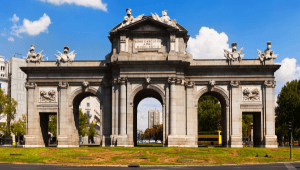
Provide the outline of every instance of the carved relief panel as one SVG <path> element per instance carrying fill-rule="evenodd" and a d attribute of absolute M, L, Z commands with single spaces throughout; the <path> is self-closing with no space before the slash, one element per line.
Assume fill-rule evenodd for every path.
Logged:
<path fill-rule="evenodd" d="M 242 88 L 242 101 L 254 102 L 258 102 L 261 101 L 262 95 L 261 87 L 259 86 L 245 86 L 243 87 Z"/>
<path fill-rule="evenodd" d="M 39 91 L 39 102 L 42 103 L 56 103 L 57 101 L 57 89 L 55 88 L 40 88 Z"/>

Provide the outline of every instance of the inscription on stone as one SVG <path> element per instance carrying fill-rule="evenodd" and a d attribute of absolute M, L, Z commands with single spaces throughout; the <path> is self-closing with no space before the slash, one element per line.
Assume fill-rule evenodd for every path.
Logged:
<path fill-rule="evenodd" d="M 161 40 L 159 39 L 135 39 L 135 49 L 157 49 L 161 48 Z"/>

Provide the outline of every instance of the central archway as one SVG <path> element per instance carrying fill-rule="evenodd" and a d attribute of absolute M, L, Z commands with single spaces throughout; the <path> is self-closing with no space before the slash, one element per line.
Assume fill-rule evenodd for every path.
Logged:
<path fill-rule="evenodd" d="M 163 126 L 165 126 L 165 121 L 164 123 L 165 117 L 165 109 L 164 105 L 165 101 L 165 97 L 164 93 L 162 89 L 156 86 L 152 85 L 147 85 L 149 86 L 141 86 L 135 89 L 132 94 L 131 99 L 133 107 L 133 136 L 134 146 L 137 146 L 137 109 L 139 104 L 143 99 L 148 98 L 152 98 L 156 99 L 161 103 L 162 107 L 163 122 Z M 163 138 L 163 143 L 165 143 L 164 139 L 166 138 Z"/>
<path fill-rule="evenodd" d="M 199 106 L 198 105 L 198 102 L 202 96 L 204 96 L 209 95 L 214 97 L 217 98 L 221 105 L 221 123 L 222 129 L 221 127 L 222 133 L 222 146 L 227 148 L 230 142 L 229 133 L 230 133 L 229 128 L 229 105 L 229 96 L 226 92 L 225 90 L 220 87 L 211 87 L 213 88 L 207 87 L 205 87 L 199 91 L 196 96 L 196 100 L 197 98 L 195 105 Z M 197 116 L 198 118 L 198 114 L 197 112 Z M 197 121 L 198 123 L 198 120 Z M 198 131 L 197 132 L 198 134 Z"/>

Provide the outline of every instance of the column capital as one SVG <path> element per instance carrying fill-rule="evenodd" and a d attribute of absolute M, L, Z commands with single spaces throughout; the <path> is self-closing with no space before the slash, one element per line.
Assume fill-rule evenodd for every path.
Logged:
<path fill-rule="evenodd" d="M 67 82 L 59 82 L 58 87 L 61 89 L 67 89 L 69 85 Z"/>
<path fill-rule="evenodd" d="M 182 85 L 182 82 L 185 80 L 183 79 L 177 78 L 175 83 L 179 85 Z"/>
<path fill-rule="evenodd" d="M 123 77 L 119 78 L 118 79 L 118 83 L 122 85 L 125 85 L 127 81 L 127 78 Z"/>
<path fill-rule="evenodd" d="M 185 84 L 186 87 L 189 88 L 193 88 L 195 84 L 193 81 L 186 81 Z"/>
<path fill-rule="evenodd" d="M 174 77 L 169 77 L 168 79 L 168 83 L 172 84 L 171 85 L 175 84 L 176 80 L 176 78 Z"/>
<path fill-rule="evenodd" d="M 232 88 L 238 88 L 240 84 L 240 81 L 234 81 L 236 80 L 232 81 L 231 80 L 230 84 Z"/>
<path fill-rule="evenodd" d="M 171 33 L 170 38 L 170 42 L 175 42 L 176 36 L 177 35 L 172 35 Z"/>
<path fill-rule="evenodd" d="M 32 82 L 26 82 L 25 85 L 26 88 L 29 89 L 36 89 L 34 88 L 38 85 L 36 83 Z"/>
<path fill-rule="evenodd" d="M 267 79 L 264 83 L 264 86 L 268 88 L 275 88 L 276 85 L 276 81 L 268 80 L 267 82 Z"/>

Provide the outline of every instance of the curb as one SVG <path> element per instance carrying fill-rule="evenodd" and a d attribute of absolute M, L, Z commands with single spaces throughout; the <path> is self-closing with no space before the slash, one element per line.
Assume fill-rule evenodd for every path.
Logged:
<path fill-rule="evenodd" d="M 300 161 L 297 161 L 293 162 L 280 162 L 262 163 L 255 163 L 237 164 L 229 164 L 211 165 L 138 165 L 141 167 L 197 167 L 217 166 L 215 167 L 224 166 L 235 166 L 252 165 L 262 165 L 277 164 L 294 163 L 300 163 Z M 22 163 L 12 163 L 0 162 L 0 164 L 7 164 L 24 165 L 29 165 L 46 166 L 63 166 L 84 167 L 128 167 L 128 165 L 72 165 L 54 164 L 40 164 Z"/>

